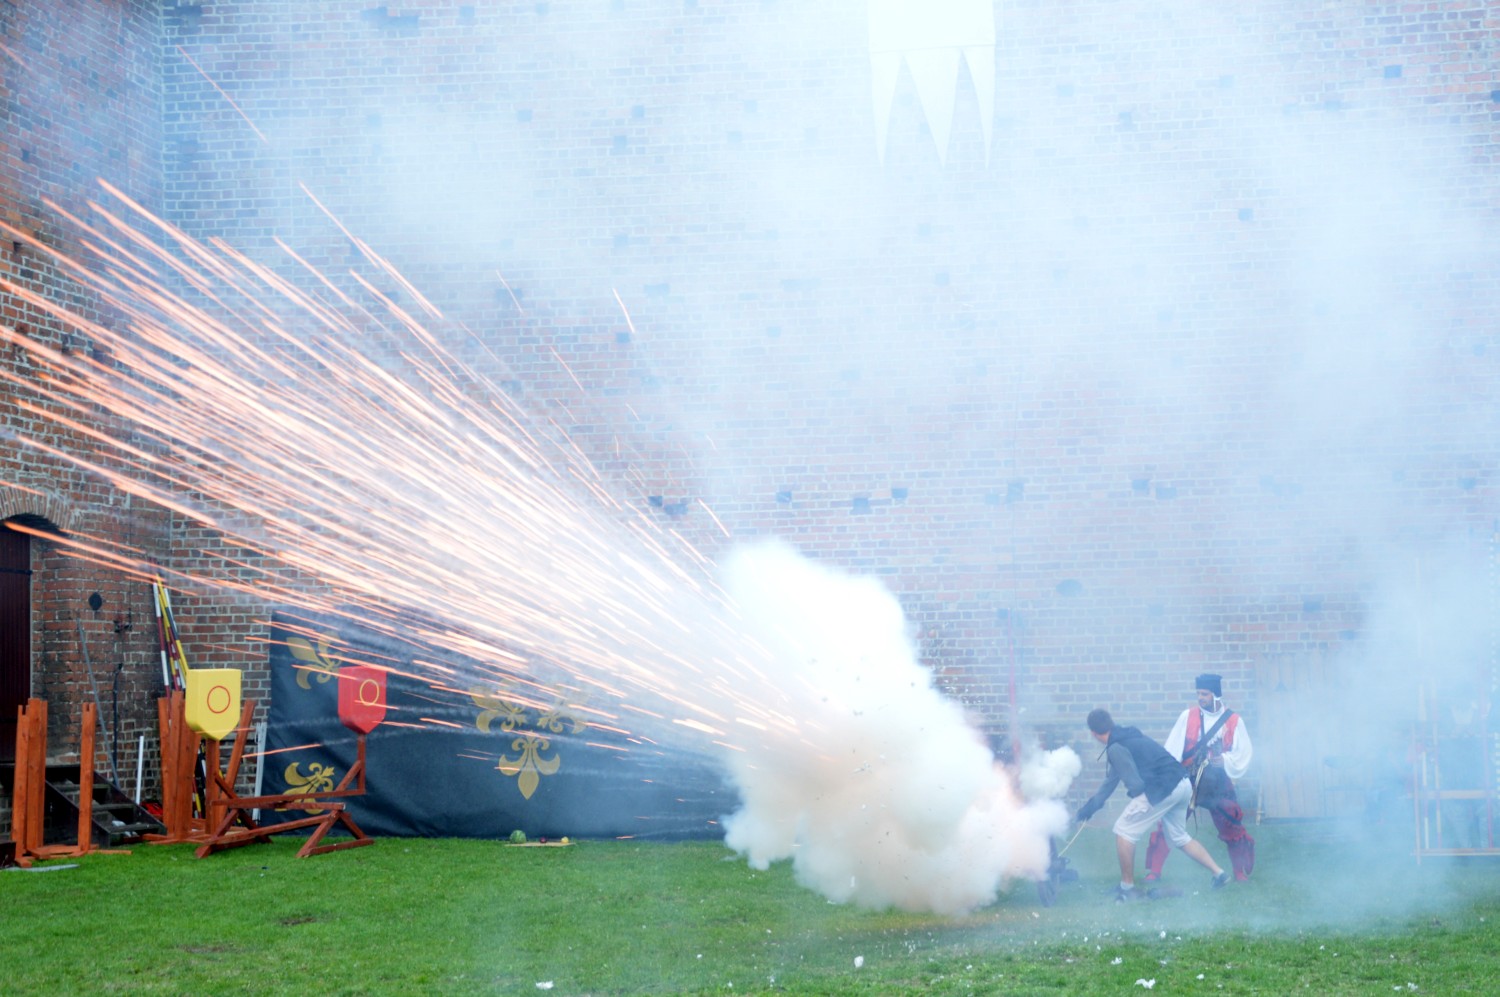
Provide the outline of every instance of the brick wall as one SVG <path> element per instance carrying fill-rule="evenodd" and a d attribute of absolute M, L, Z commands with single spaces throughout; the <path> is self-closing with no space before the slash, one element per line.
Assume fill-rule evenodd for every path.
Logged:
<path fill-rule="evenodd" d="M 157 211 L 162 203 L 159 5 L 142 0 L 102 3 L 60 0 L 49 4 L 0 4 L 0 219 L 10 228 L 0 240 L 0 274 L 21 291 L 0 290 L 0 321 L 27 338 L 106 361 L 88 335 L 64 326 L 19 292 L 35 292 L 92 320 L 109 324 L 119 319 L 70 279 L 44 250 L 85 257 L 76 232 L 46 201 L 77 215 L 100 193 L 95 180 L 101 177 Z M 160 682 L 150 600 L 144 586 L 114 571 L 78 559 L 50 539 L 32 539 L 33 694 L 49 700 L 49 753 L 76 756 L 82 703 L 97 698 L 104 731 L 97 736 L 99 767 L 107 774 L 117 761 L 125 785 L 133 786 L 138 736 L 146 733 L 155 746 L 155 699 Z M 22 447 L 8 434 L 0 445 L 0 517 L 83 537 L 107 537 L 160 559 L 167 545 L 167 520 L 159 510 L 134 507 L 102 482 L 36 450 Z M 6 347 L 0 354 L 5 374 L 22 380 L 0 392 L 0 425 L 66 450 L 89 450 L 81 436 L 17 407 L 36 400 L 29 386 L 36 373 L 20 351 Z M 83 423 L 105 431 L 122 431 L 113 420 L 85 413 Z M 90 608 L 90 595 L 100 595 L 99 610 Z"/>
<path fill-rule="evenodd" d="M 358 261 L 355 247 L 306 195 L 311 193 L 502 359 L 496 374 L 538 412 L 558 420 L 631 500 L 712 556 L 733 537 L 786 536 L 812 555 L 883 579 L 899 596 L 939 680 L 999 729 L 1013 694 L 1028 725 L 1075 737 L 1087 708 L 1105 701 L 1131 722 L 1165 731 L 1199 670 L 1224 671 L 1232 700 L 1252 710 L 1256 668 L 1287 656 L 1348 656 L 1380 666 L 1383 610 L 1429 583 L 1434 558 L 1459 574 L 1481 567 L 1495 523 L 1496 268 L 1484 250 L 1500 205 L 1491 173 L 1500 103 L 1494 15 L 1481 3 L 1182 5 L 1035 1 L 999 6 L 991 140 L 971 71 L 957 73 L 951 143 L 940 155 L 912 75 L 898 81 L 882 155 L 872 110 L 865 3 L 655 2 L 511 5 L 265 0 L 167 7 L 161 53 L 163 211 L 189 231 L 273 260 L 278 236 L 333 273 Z M 182 606 L 191 655 L 226 663 L 259 661 L 247 621 L 209 594 Z M 212 537 L 178 545 L 181 566 L 213 562 Z"/>

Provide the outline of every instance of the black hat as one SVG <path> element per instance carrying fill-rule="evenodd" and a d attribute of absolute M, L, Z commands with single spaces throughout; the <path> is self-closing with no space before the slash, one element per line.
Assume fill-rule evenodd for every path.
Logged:
<path fill-rule="evenodd" d="M 1221 675 L 1215 674 L 1209 674 L 1199 674 L 1195 680 L 1195 690 L 1206 690 L 1212 692 L 1215 697 L 1222 697 Z"/>

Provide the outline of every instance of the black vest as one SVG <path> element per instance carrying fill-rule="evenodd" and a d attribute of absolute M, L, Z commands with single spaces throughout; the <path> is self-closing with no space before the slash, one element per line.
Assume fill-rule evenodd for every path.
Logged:
<path fill-rule="evenodd" d="M 1145 785 L 1145 795 L 1150 803 L 1155 804 L 1169 796 L 1186 775 L 1180 762 L 1160 745 L 1143 734 L 1137 727 L 1115 727 L 1110 734 L 1109 744 L 1122 746 L 1129 752 Z"/>

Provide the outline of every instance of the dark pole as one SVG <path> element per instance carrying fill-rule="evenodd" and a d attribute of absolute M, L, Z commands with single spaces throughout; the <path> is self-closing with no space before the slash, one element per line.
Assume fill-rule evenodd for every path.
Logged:
<path fill-rule="evenodd" d="M 100 704 L 95 677 L 87 644 L 81 624 L 81 618 L 75 614 L 75 622 L 79 643 L 86 666 L 96 711 L 96 721 L 100 729 L 100 734 L 107 737 L 108 732 L 104 727 L 104 721 L 102 708 Z M 113 782 L 118 784 L 118 777 L 112 758 L 111 765 L 111 777 Z M 81 806 L 85 801 L 80 801 Z"/>

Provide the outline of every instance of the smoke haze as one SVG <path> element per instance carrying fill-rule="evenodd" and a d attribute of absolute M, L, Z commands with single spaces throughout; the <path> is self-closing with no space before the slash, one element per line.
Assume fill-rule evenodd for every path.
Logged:
<path fill-rule="evenodd" d="M 1076 754 L 1023 758 L 1018 793 L 964 717 L 1013 676 L 1026 721 L 1082 737 L 1082 715 L 1107 694 L 1119 718 L 1163 738 L 1200 670 L 1226 673 L 1226 700 L 1244 712 L 1258 752 L 1241 802 L 1264 815 L 1379 820 L 1378 794 L 1410 788 L 1413 733 L 1436 691 L 1480 704 L 1494 693 L 1500 590 L 1496 567 L 1500 241 L 1493 163 L 1493 18 L 1485 10 L 1133 0 L 993 6 L 994 94 L 978 94 L 972 68 L 955 69 L 951 128 L 941 150 L 909 68 L 880 120 L 870 98 L 870 3 L 686 4 L 664 0 L 611 7 L 553 4 L 520 15 L 423 9 L 420 37 L 357 43 L 363 63 L 297 31 L 300 2 L 255 19 L 229 4 L 179 40 L 272 136 L 252 148 L 236 116 L 184 112 L 167 137 L 201 152 L 168 167 L 194 226 L 263 212 L 326 239 L 326 221 L 264 180 L 216 200 L 225 165 L 241 154 L 265 177 L 306 177 L 334 209 L 447 307 L 482 304 L 485 343 L 513 366 L 532 403 L 594 457 L 636 453 L 619 491 L 684 511 L 670 523 L 713 556 L 730 547 L 700 512 L 712 508 L 733 536 L 784 535 L 820 561 L 769 545 L 727 557 L 728 585 L 779 670 L 762 706 L 795 718 L 802 737 L 727 754 L 745 805 L 728 823 L 729 842 L 758 865 L 789 858 L 806 884 L 850 903 L 967 910 L 1041 868 Z M 1390 856 L 1353 841 L 1328 907 L 1360 912 L 1398 904 L 1367 871 Z M 256 33 L 293 68 L 284 81 L 236 63 L 237 35 Z M 423 55 L 428 41 L 477 40 L 471 59 Z M 497 272 L 544 318 L 512 310 Z M 206 107 L 223 108 L 207 84 L 178 66 Z M 1391 825 L 1410 841 L 1410 800 Z M 929 15 L 975 6 L 932 2 Z"/>

